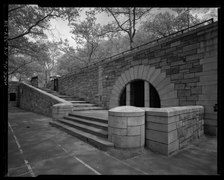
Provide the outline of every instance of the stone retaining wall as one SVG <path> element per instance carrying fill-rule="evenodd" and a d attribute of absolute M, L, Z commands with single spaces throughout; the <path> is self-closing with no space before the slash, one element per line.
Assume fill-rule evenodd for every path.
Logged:
<path fill-rule="evenodd" d="M 24 109 L 42 114 L 48 116 L 52 117 L 52 107 L 54 104 L 63 103 L 69 103 L 63 99 L 53 96 L 53 95 L 39 89 L 27 84 L 21 83 L 19 86 L 20 106 L 23 110 Z"/>
<path fill-rule="evenodd" d="M 179 35 L 162 40 L 157 43 L 148 45 L 137 50 L 134 50 L 124 55 L 103 61 L 85 68 L 80 71 L 69 74 L 59 78 L 59 92 L 65 94 L 82 98 L 89 102 L 97 104 L 106 108 L 111 108 L 111 103 L 115 103 L 114 102 L 110 100 L 114 98 L 113 89 L 114 85 L 121 91 L 116 93 L 120 96 L 122 90 L 126 84 L 121 84 L 125 79 L 124 72 L 133 72 L 130 70 L 134 70 L 134 73 L 130 73 L 130 75 L 147 68 L 155 69 L 155 73 L 151 76 L 158 81 L 158 87 L 164 90 L 160 100 L 165 102 L 163 107 L 198 105 L 203 105 L 205 109 L 205 134 L 216 135 L 217 123 L 217 112 L 214 112 L 213 107 L 217 102 L 217 76 L 218 32 L 218 22 L 213 23 Z M 175 89 L 171 92 L 169 89 Z M 115 99 L 117 103 L 118 105 L 118 99 Z M 118 80 L 121 82 L 116 84 Z M 156 77 L 162 77 L 162 79 Z"/>
<path fill-rule="evenodd" d="M 155 151 L 165 155 L 169 155 L 185 147 L 190 144 L 193 140 L 197 139 L 204 134 L 204 110 L 203 106 L 183 106 L 181 107 L 159 108 L 145 108 L 146 112 L 146 147 L 150 148 L 153 151 Z"/>

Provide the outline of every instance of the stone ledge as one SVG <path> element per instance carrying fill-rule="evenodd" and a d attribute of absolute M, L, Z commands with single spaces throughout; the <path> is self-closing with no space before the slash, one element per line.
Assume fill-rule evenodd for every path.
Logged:
<path fill-rule="evenodd" d="M 131 117 L 135 116 L 133 117 L 138 116 L 142 116 L 146 113 L 145 112 L 143 109 L 131 106 L 118 106 L 120 107 L 116 107 L 109 110 L 108 113 L 111 116 L 119 116 L 117 117 L 122 116 L 120 117 L 125 116 L 133 116 Z"/>
<path fill-rule="evenodd" d="M 203 106 L 181 106 L 179 107 L 174 107 L 158 108 L 141 108 L 144 109 L 146 111 L 146 115 L 159 116 L 164 116 L 166 117 L 173 116 L 185 113 L 197 111 L 202 112 L 204 112 L 204 110 Z"/>

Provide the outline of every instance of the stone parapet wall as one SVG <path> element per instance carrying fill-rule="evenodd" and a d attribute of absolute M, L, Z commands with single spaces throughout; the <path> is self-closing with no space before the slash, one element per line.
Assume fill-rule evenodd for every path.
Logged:
<path fill-rule="evenodd" d="M 157 108 L 144 108 L 146 112 L 146 146 L 153 151 L 155 151 L 165 155 L 169 155 L 176 152 L 181 149 L 187 146 L 194 140 L 200 138 L 204 133 L 204 110 L 203 106 L 183 106 L 181 107 Z"/>
<path fill-rule="evenodd" d="M 24 109 L 38 113 L 48 116 L 52 117 L 52 106 L 55 104 L 61 103 L 65 103 L 68 102 L 63 99 L 59 98 L 39 89 L 27 84 L 21 83 L 19 86 L 20 105 L 21 108 Z"/>

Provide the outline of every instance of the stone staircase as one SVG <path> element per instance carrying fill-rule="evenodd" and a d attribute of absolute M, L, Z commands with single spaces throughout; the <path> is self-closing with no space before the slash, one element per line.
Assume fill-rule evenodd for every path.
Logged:
<path fill-rule="evenodd" d="M 106 116 L 102 116 L 102 112 L 104 114 L 108 112 L 101 107 L 96 106 L 95 104 L 91 104 L 87 102 L 82 99 L 65 95 L 61 95 L 54 91 L 47 89 L 41 89 L 43 90 L 54 95 L 72 103 L 74 108 L 73 107 L 73 112 L 70 113 L 66 116 L 62 118 L 55 121 L 50 122 L 51 125 L 60 129 L 96 147 L 100 149 L 105 151 L 108 150 L 114 146 L 114 144 L 113 143 L 108 141 L 108 119 Z"/>

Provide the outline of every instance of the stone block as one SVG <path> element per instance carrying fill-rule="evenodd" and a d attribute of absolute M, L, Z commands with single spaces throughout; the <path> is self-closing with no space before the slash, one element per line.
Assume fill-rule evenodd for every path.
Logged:
<path fill-rule="evenodd" d="M 148 74 L 150 68 L 148 67 L 150 66 L 144 66 L 143 70 L 142 79 L 146 79 L 147 78 L 147 74 Z"/>
<path fill-rule="evenodd" d="M 177 46 L 181 44 L 181 41 L 177 41 L 173 43 L 171 43 L 171 47 Z"/>
<path fill-rule="evenodd" d="M 161 143 L 149 140 L 146 140 L 146 147 L 155 152 L 157 152 L 164 155 L 168 155 L 167 156 L 178 150 L 179 150 L 179 141 L 177 140 L 172 143 L 171 143 L 168 145 Z"/>
<path fill-rule="evenodd" d="M 124 84 L 125 85 L 128 81 L 125 75 L 125 74 L 124 72 L 121 76 L 122 80 Z"/>
<path fill-rule="evenodd" d="M 218 67 L 216 62 L 213 62 L 209 63 L 203 64 L 203 70 L 204 72 L 208 71 L 217 70 L 217 66 Z"/>
<path fill-rule="evenodd" d="M 175 115 L 177 116 L 164 117 L 166 116 L 154 116 L 146 115 L 146 120 L 148 124 L 148 121 L 158 123 L 165 124 L 169 124 L 175 122 L 179 120 L 179 116 Z"/>
<path fill-rule="evenodd" d="M 165 94 L 166 94 L 171 91 L 174 90 L 174 84 L 172 83 L 167 84 L 166 86 L 162 86 L 164 87 L 160 90 L 159 88 L 158 90 L 160 95 Z"/>
<path fill-rule="evenodd" d="M 125 128 L 112 128 L 112 133 L 113 135 L 117 135 L 124 136 L 128 134 L 127 129 Z"/>
<path fill-rule="evenodd" d="M 177 73 L 179 74 L 175 74 L 171 75 L 171 80 L 177 80 L 185 78 L 184 77 L 183 73 Z"/>
<path fill-rule="evenodd" d="M 131 79 L 130 71 L 128 70 L 129 71 L 125 71 L 125 75 L 127 79 L 128 83 Z"/>
<path fill-rule="evenodd" d="M 133 117 L 129 116 L 131 117 L 127 117 L 127 122 L 128 126 L 138 126 L 146 124 L 145 123 L 145 116 L 143 115 L 144 116 L 139 116 Z"/>
<path fill-rule="evenodd" d="M 113 116 L 109 115 L 108 124 L 109 127 L 122 128 L 126 128 L 127 126 L 127 117 L 115 116 Z"/>
<path fill-rule="evenodd" d="M 149 80 L 150 83 L 153 84 L 154 84 L 154 80 L 157 78 L 160 73 L 160 69 L 156 69 L 158 70 L 154 71 L 154 73 L 152 74 L 150 79 Z"/>
<path fill-rule="evenodd" d="M 156 131 L 169 132 L 175 130 L 177 127 L 175 121 L 174 123 L 166 124 L 162 124 L 149 121 L 147 121 L 146 124 L 146 129 L 154 130 Z"/>
<path fill-rule="evenodd" d="M 129 80 L 133 80 L 134 78 L 134 68 L 132 68 L 128 71 L 130 71 L 130 75 L 131 79 Z"/>
<path fill-rule="evenodd" d="M 183 52 L 192 50 L 196 49 L 200 47 L 200 44 L 196 43 L 194 44 L 183 47 Z"/>
<path fill-rule="evenodd" d="M 154 130 L 146 129 L 146 139 L 147 139 L 158 142 L 166 144 L 169 144 L 174 141 L 177 140 L 177 130 L 174 130 L 167 133 L 167 132 L 156 131 Z"/>
<path fill-rule="evenodd" d="M 143 70 L 144 66 L 142 65 L 138 67 L 137 79 L 142 79 Z"/>
<path fill-rule="evenodd" d="M 170 78 L 167 77 L 161 81 L 157 86 L 155 86 L 158 91 L 163 90 L 161 89 L 165 89 L 163 88 L 170 84 Z"/>
<path fill-rule="evenodd" d="M 134 72 L 134 79 L 137 79 L 138 70 L 138 66 L 135 66 L 133 70 Z"/>
<path fill-rule="evenodd" d="M 177 91 L 172 91 L 166 94 L 163 94 L 159 97 L 164 100 L 165 100 L 177 98 Z"/>
<path fill-rule="evenodd" d="M 151 76 L 155 70 L 155 67 L 151 67 L 149 70 L 148 74 L 147 75 L 146 80 L 148 80 L 152 77 Z"/>
<path fill-rule="evenodd" d="M 127 131 L 127 135 L 141 135 L 141 128 L 140 130 L 141 126 L 128 126 Z"/>
<path fill-rule="evenodd" d="M 190 92 L 191 94 L 190 89 L 184 89 L 182 90 L 178 90 L 177 93 L 178 98 L 179 97 L 186 96 L 190 96 Z"/>
<path fill-rule="evenodd" d="M 112 142 L 113 142 L 115 147 L 118 148 L 134 148 L 141 147 L 140 142 L 140 138 L 141 140 L 140 136 L 124 136 L 114 135 L 112 138 Z"/>
<path fill-rule="evenodd" d="M 141 125 L 143 126 L 140 126 L 140 130 L 141 142 L 140 141 L 141 146 L 144 146 L 145 144 L 145 125 Z"/>
<path fill-rule="evenodd" d="M 182 83 L 179 84 L 175 84 L 174 89 L 178 90 L 179 89 L 185 89 L 185 84 L 180 84 Z"/>

